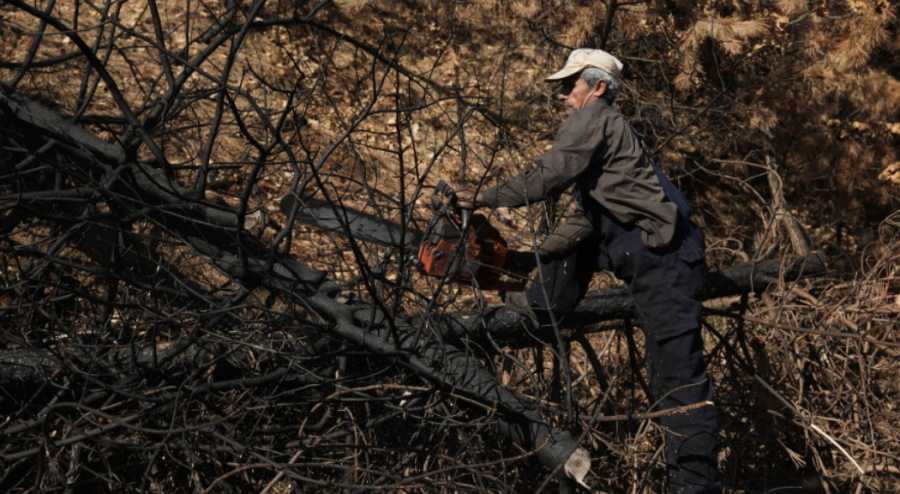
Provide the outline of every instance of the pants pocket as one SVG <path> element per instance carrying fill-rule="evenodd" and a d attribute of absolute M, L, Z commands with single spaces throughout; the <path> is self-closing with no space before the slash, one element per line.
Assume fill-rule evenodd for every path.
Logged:
<path fill-rule="evenodd" d="M 616 277 L 630 284 L 634 280 L 637 273 L 636 263 L 638 262 L 638 257 L 645 254 L 647 250 L 640 235 L 640 230 L 634 229 L 621 237 L 607 247 L 608 255 L 612 265 L 613 271 Z"/>

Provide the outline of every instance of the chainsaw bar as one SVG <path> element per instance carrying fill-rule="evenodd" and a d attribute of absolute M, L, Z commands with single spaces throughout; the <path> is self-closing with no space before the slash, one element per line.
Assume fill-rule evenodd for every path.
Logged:
<path fill-rule="evenodd" d="M 416 253 L 424 234 L 415 228 L 405 227 L 399 223 L 381 218 L 371 214 L 338 204 L 314 198 L 299 197 L 292 192 L 282 198 L 280 208 L 289 219 L 296 207 L 295 222 L 317 227 L 320 231 L 333 233 L 402 250 L 406 254 Z"/>
<path fill-rule="evenodd" d="M 313 226 L 322 232 L 335 234 L 398 249 L 404 257 L 413 260 L 423 273 L 459 283 L 473 284 L 485 290 L 522 291 L 527 283 L 522 279 L 501 279 L 507 250 L 506 243 L 483 215 L 470 216 L 474 225 L 469 225 L 457 216 L 449 214 L 441 201 L 432 199 L 437 212 L 428 225 L 427 233 L 359 210 L 319 199 L 304 197 L 291 193 L 282 198 L 280 207 L 289 219 L 293 214 L 295 223 Z M 442 182 L 438 188 L 438 192 L 447 195 L 448 186 Z"/>

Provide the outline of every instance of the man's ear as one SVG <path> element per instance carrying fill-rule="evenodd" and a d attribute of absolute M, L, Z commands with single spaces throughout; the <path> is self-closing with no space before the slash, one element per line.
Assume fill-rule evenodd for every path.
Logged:
<path fill-rule="evenodd" d="M 602 79 L 598 79 L 596 85 L 593 90 L 597 98 L 601 98 L 605 93 L 608 87 L 608 85 L 606 81 Z"/>

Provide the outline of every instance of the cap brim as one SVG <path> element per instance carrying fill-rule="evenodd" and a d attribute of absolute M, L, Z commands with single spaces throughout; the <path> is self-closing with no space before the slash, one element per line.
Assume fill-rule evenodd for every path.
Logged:
<path fill-rule="evenodd" d="M 565 67 L 561 70 L 545 78 L 545 81 L 555 81 L 559 80 L 564 79 L 583 70 L 587 66 L 579 65 L 574 65 Z"/>

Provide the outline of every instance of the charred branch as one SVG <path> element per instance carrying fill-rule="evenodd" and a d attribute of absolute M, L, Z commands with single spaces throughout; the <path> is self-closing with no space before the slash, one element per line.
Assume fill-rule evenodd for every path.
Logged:
<path fill-rule="evenodd" d="M 110 144 L 35 103 L 15 95 L 3 94 L 0 106 L 4 118 L 20 122 L 40 136 L 80 148 L 79 165 L 88 174 L 98 174 L 103 178 L 83 184 L 102 196 L 125 222 L 149 220 L 208 258 L 228 277 L 249 289 L 262 286 L 288 300 L 297 299 L 331 322 L 326 328 L 329 333 L 411 371 L 439 387 L 479 404 L 483 409 L 497 411 L 496 430 L 529 451 L 553 471 L 563 474 L 563 467 L 576 451 L 583 475 L 590 460 L 578 448 L 578 441 L 568 432 L 551 427 L 543 419 L 539 411 L 502 386 L 462 342 L 451 334 L 436 334 L 425 326 L 415 326 L 385 314 L 376 305 L 350 306 L 336 302 L 319 288 L 330 289 L 323 283 L 325 274 L 311 269 L 282 254 L 245 231 L 235 210 L 206 202 L 191 190 L 176 185 L 165 173 L 146 164 L 127 161 L 119 146 Z M 151 369 L 174 382 L 185 378 L 184 370 L 193 375 L 209 365 L 216 351 L 207 349 L 190 339 L 162 348 L 152 345 L 137 349 L 120 351 L 103 371 L 108 374 L 125 362 L 132 362 L 125 374 L 140 375 Z M 9 350 L 0 361 L 0 381 L 25 390 L 43 383 L 60 372 L 88 373 L 75 368 L 80 353 L 64 353 L 61 347 L 55 351 Z M 191 387 L 194 392 L 227 390 L 234 386 L 264 386 L 285 377 L 288 368 L 280 368 L 257 378 L 232 380 Z M 29 211 L 36 213 L 35 202 L 56 203 L 68 198 L 69 192 L 22 191 L 1 199 L 8 204 L 30 204 Z M 96 368 L 102 361 L 86 359 Z M 6 456 L 10 461 L 20 456 Z"/>
<path fill-rule="evenodd" d="M 432 186 L 442 180 L 480 189 L 531 168 L 564 116 L 540 76 L 559 69 L 574 39 L 592 39 L 626 61 L 626 87 L 615 103 L 693 204 L 709 240 L 711 265 L 702 329 L 706 362 L 717 389 L 724 489 L 897 492 L 895 409 L 883 404 L 897 402 L 897 309 L 898 222 L 891 98 L 864 98 L 892 87 L 889 57 L 880 56 L 896 23 L 889 10 L 864 2 L 832 8 L 789 1 L 763 12 L 719 1 L 702 8 L 645 5 L 623 10 L 622 2 L 509 2 L 429 2 L 424 10 L 405 2 L 170 1 L 78 2 L 7 0 L 0 5 L 0 296 L 0 492 L 276 492 L 337 489 L 343 492 L 548 492 L 582 478 L 591 463 L 587 450 L 604 455 L 586 491 L 665 491 L 661 428 L 647 422 L 685 409 L 659 410 L 643 376 L 641 338 L 627 288 L 596 291 L 553 326 L 489 292 L 422 274 L 415 263 Z M 566 205 L 496 210 L 489 219 L 513 249 L 534 245 L 564 214 Z M 810 246 L 829 252 L 829 264 L 796 241 L 786 217 L 808 227 Z M 845 40 L 812 52 L 791 48 L 834 37 Z M 600 14 L 593 22 L 571 23 L 585 9 Z"/>
<path fill-rule="evenodd" d="M 755 263 L 743 263 L 721 270 L 711 271 L 707 276 L 706 289 L 701 299 L 708 300 L 763 291 L 773 284 L 797 281 L 804 278 L 824 275 L 826 271 L 826 255 L 820 252 L 801 258 L 783 260 L 772 260 Z M 452 315 L 448 324 L 449 330 L 457 334 L 473 337 L 488 331 L 493 337 L 504 339 L 520 338 L 526 330 L 536 335 L 550 338 L 551 330 L 541 328 L 534 316 L 516 308 L 498 307 L 483 312 Z M 592 324 L 610 320 L 631 318 L 635 317 L 634 305 L 627 287 L 615 287 L 588 293 L 570 314 L 565 315 L 559 322 L 560 328 L 575 329 L 590 332 Z"/>

